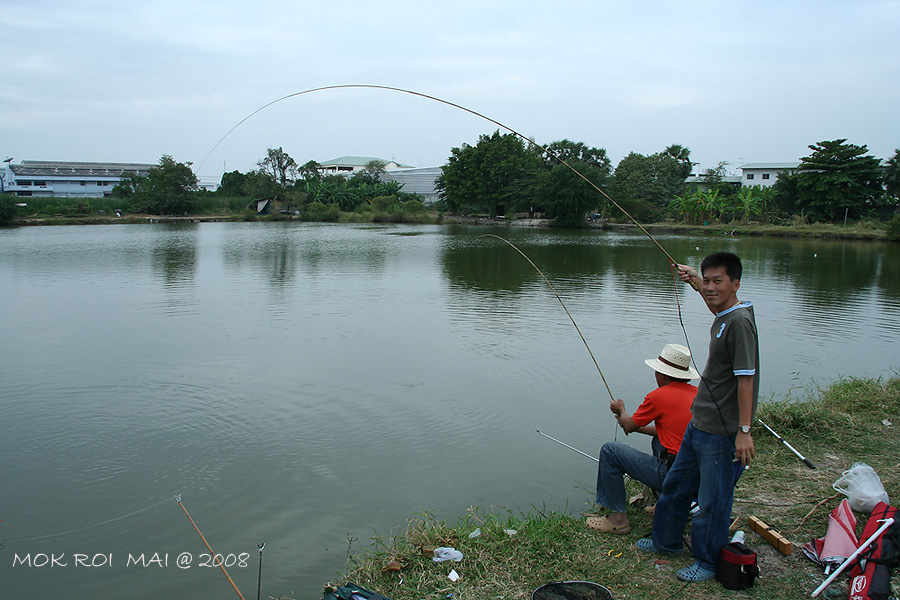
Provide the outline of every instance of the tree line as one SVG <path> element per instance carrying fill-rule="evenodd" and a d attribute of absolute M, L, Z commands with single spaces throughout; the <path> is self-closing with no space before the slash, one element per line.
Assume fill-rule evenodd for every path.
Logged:
<path fill-rule="evenodd" d="M 544 146 L 498 131 L 480 136 L 477 144 L 454 147 L 436 183 L 441 199 L 432 209 L 455 214 L 484 214 L 492 216 L 519 213 L 554 218 L 558 226 L 583 227 L 586 218 L 625 220 L 603 195 L 582 179 L 583 175 L 641 223 L 674 219 L 695 224 L 754 220 L 765 223 L 830 222 L 890 215 L 900 203 L 900 149 L 885 163 L 870 155 L 866 146 L 848 143 L 845 138 L 810 144 L 811 154 L 802 158 L 796 173 L 782 173 L 772 187 L 736 185 L 726 178 L 727 162 L 706 169 L 688 184 L 693 165 L 689 149 L 676 143 L 654 154 L 628 153 L 614 169 L 605 149 L 563 139 Z M 321 173 L 321 165 L 312 160 L 301 165 L 280 147 L 269 148 L 254 170 L 225 172 L 216 192 L 200 190 L 190 162 L 179 162 L 165 154 L 146 176 L 126 172 L 112 192 L 127 212 L 166 215 L 217 211 L 246 212 L 254 200 L 273 199 L 285 211 L 312 220 L 338 220 L 340 213 L 374 213 L 391 216 L 422 215 L 427 209 L 417 196 L 403 192 L 401 184 L 385 180 L 384 164 L 375 160 L 349 177 Z M 10 220 L 16 212 L 11 198 L 0 203 L 0 219 Z"/>
<path fill-rule="evenodd" d="M 163 156 L 158 164 L 145 177 L 130 172 L 123 175 L 120 184 L 112 189 L 113 195 L 127 201 L 131 212 L 155 214 L 185 214 L 202 210 L 214 198 L 223 201 L 233 210 L 245 209 L 258 200 L 269 199 L 277 202 L 283 211 L 303 216 L 312 220 L 336 220 L 340 212 L 378 211 L 385 213 L 418 214 L 427 210 L 419 197 L 402 192 L 402 184 L 384 179 L 384 163 L 373 161 L 349 177 L 321 173 L 321 164 L 311 161 L 301 165 L 280 147 L 268 149 L 265 157 L 258 161 L 256 169 L 243 173 L 237 170 L 223 174 L 220 185 L 214 193 L 198 189 L 198 180 L 190 168 L 191 163 L 178 163 L 170 156 Z"/>
<path fill-rule="evenodd" d="M 493 217 L 514 212 L 553 218 L 560 227 L 580 227 L 587 218 L 624 220 L 603 194 L 582 179 L 582 175 L 641 223 L 675 219 L 694 224 L 755 221 L 777 224 L 804 222 L 839 222 L 845 219 L 876 218 L 896 211 L 900 197 L 900 149 L 884 166 L 863 147 L 841 139 L 813 143 L 795 172 L 780 174 L 774 186 L 742 186 L 727 179 L 727 161 L 707 169 L 688 182 L 693 166 L 688 148 L 675 143 L 654 154 L 628 153 L 614 169 L 605 149 L 563 139 L 545 146 L 497 131 L 480 136 L 477 144 L 454 147 L 436 183 L 441 200 L 436 208 L 454 214 L 486 214 Z M 268 149 L 254 171 L 224 173 L 216 197 L 252 200 L 273 198 L 288 210 L 318 220 L 336 220 L 340 212 L 422 213 L 427 209 L 416 196 L 402 192 L 402 184 L 384 180 L 384 164 L 374 161 L 349 177 L 321 173 L 321 165 L 312 160 L 301 165 L 280 147 Z M 145 178 L 128 172 L 112 193 L 131 202 L 131 211 L 155 214 L 177 214 L 195 211 L 203 198 L 189 163 L 179 163 L 165 155 Z"/>
<path fill-rule="evenodd" d="M 453 149 L 437 185 L 449 211 L 496 215 L 511 212 L 541 213 L 565 226 L 583 225 L 586 214 L 594 214 L 602 218 L 624 219 L 617 210 L 610 212 L 609 201 L 560 162 L 564 161 L 581 173 L 637 220 L 648 223 L 673 218 L 693 223 L 758 221 L 779 224 L 798 222 L 836 222 L 848 217 L 853 219 L 885 217 L 896 211 L 900 200 L 900 149 L 883 167 L 880 160 L 869 155 L 867 147 L 848 143 L 846 138 L 810 144 L 811 154 L 802 158 L 796 172 L 780 174 L 774 187 L 744 186 L 727 180 L 727 161 L 706 169 L 688 183 L 692 168 L 689 149 L 676 143 L 650 156 L 631 152 L 613 170 L 605 150 L 566 140 L 556 141 L 544 147 L 498 131 L 491 135 L 482 135 L 475 146 L 465 144 Z"/>

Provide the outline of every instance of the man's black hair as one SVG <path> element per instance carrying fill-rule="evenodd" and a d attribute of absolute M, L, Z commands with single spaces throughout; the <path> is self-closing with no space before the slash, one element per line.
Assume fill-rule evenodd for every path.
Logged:
<path fill-rule="evenodd" d="M 738 256 L 729 252 L 718 252 L 708 256 L 701 262 L 701 275 L 709 268 L 725 267 L 727 275 L 733 280 L 740 280 L 742 275 L 742 264 Z"/>

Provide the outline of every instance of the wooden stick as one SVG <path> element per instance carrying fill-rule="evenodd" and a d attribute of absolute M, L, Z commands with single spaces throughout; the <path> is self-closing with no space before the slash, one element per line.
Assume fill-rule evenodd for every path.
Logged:
<path fill-rule="evenodd" d="M 780 533 L 769 526 L 755 516 L 749 516 L 750 529 L 758 534 L 771 544 L 784 555 L 790 555 L 792 552 L 792 543 L 788 540 Z"/>
<path fill-rule="evenodd" d="M 217 556 L 214 552 L 190 515 L 184 506 L 181 499 L 181 495 L 177 495 L 175 499 L 184 512 L 195 529 L 206 547 L 209 551 L 213 561 L 216 561 Z M 224 574 L 238 596 L 241 600 L 245 600 L 244 596 L 243 596 L 233 580 L 227 572 L 221 561 L 217 564 Z"/>
<path fill-rule="evenodd" d="M 792 531 L 796 532 L 799 531 L 807 519 L 821 506 L 825 503 L 838 497 L 841 493 L 836 493 L 835 495 L 825 498 L 816 504 L 804 517 L 801 521 L 799 525 Z"/>

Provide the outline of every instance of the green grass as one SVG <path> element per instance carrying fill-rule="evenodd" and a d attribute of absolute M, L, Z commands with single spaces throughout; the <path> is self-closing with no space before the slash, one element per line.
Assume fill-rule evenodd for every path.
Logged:
<path fill-rule="evenodd" d="M 841 224 L 818 223 L 808 224 L 796 223 L 781 225 L 754 223 L 748 224 L 733 223 L 713 224 L 703 226 L 674 222 L 647 224 L 643 226 L 651 231 L 660 229 L 680 233 L 696 235 L 722 235 L 776 237 L 793 237 L 819 239 L 836 239 L 889 240 L 887 224 L 867 220 L 849 223 L 846 227 Z"/>
<path fill-rule="evenodd" d="M 688 555 L 666 559 L 636 550 L 635 541 L 651 529 L 651 517 L 639 509 L 629 510 L 633 531 L 627 536 L 602 535 L 584 528 L 584 514 L 594 507 L 556 512 L 533 506 L 527 514 L 515 514 L 506 507 L 470 508 L 452 525 L 427 513 L 412 517 L 401 531 L 375 538 L 369 548 L 349 546 L 347 570 L 335 584 L 356 583 L 396 600 L 455 599 L 468 600 L 529 599 L 534 589 L 547 582 L 562 580 L 589 580 L 608 587 L 616 599 L 677 598 L 693 600 L 735 598 L 783 599 L 808 597 L 825 578 L 821 569 L 804 556 L 799 547 L 814 537 L 824 536 L 828 514 L 843 498 L 831 486 L 854 462 L 866 462 L 878 472 L 891 498 L 900 495 L 900 443 L 895 429 L 900 426 L 900 379 L 849 379 L 838 381 L 822 389 L 801 390 L 805 397 L 774 399 L 761 404 L 758 416 L 819 467 L 812 471 L 773 436 L 758 426 L 754 435 L 757 459 L 737 484 L 733 514 L 737 528 L 747 531 L 747 544 L 757 552 L 762 574 L 753 589 L 730 593 L 714 580 L 688 585 L 675 580 L 674 570 L 693 561 Z M 748 516 L 755 515 L 794 542 L 794 553 L 785 557 L 748 528 Z M 439 546 L 452 546 L 464 554 L 462 562 L 433 563 L 433 549 Z M 846 578 L 840 578 L 827 592 L 846 598 Z M 447 577 L 452 568 L 462 577 L 454 583 Z M 629 482 L 629 493 L 639 492 L 634 482 Z M 470 539 L 469 535 L 477 528 L 482 534 Z M 865 515 L 858 515 L 860 534 Z"/>

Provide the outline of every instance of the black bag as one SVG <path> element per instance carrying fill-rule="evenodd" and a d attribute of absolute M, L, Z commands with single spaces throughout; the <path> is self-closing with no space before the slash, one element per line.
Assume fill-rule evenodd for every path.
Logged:
<path fill-rule="evenodd" d="M 716 570 L 716 578 L 727 590 L 739 590 L 752 587 L 759 572 L 756 553 L 740 542 L 731 542 L 722 547 Z"/>
<path fill-rule="evenodd" d="M 329 585 L 325 587 L 323 595 L 323 600 L 391 600 L 381 595 L 351 583 L 344 586 L 333 586 Z"/>

